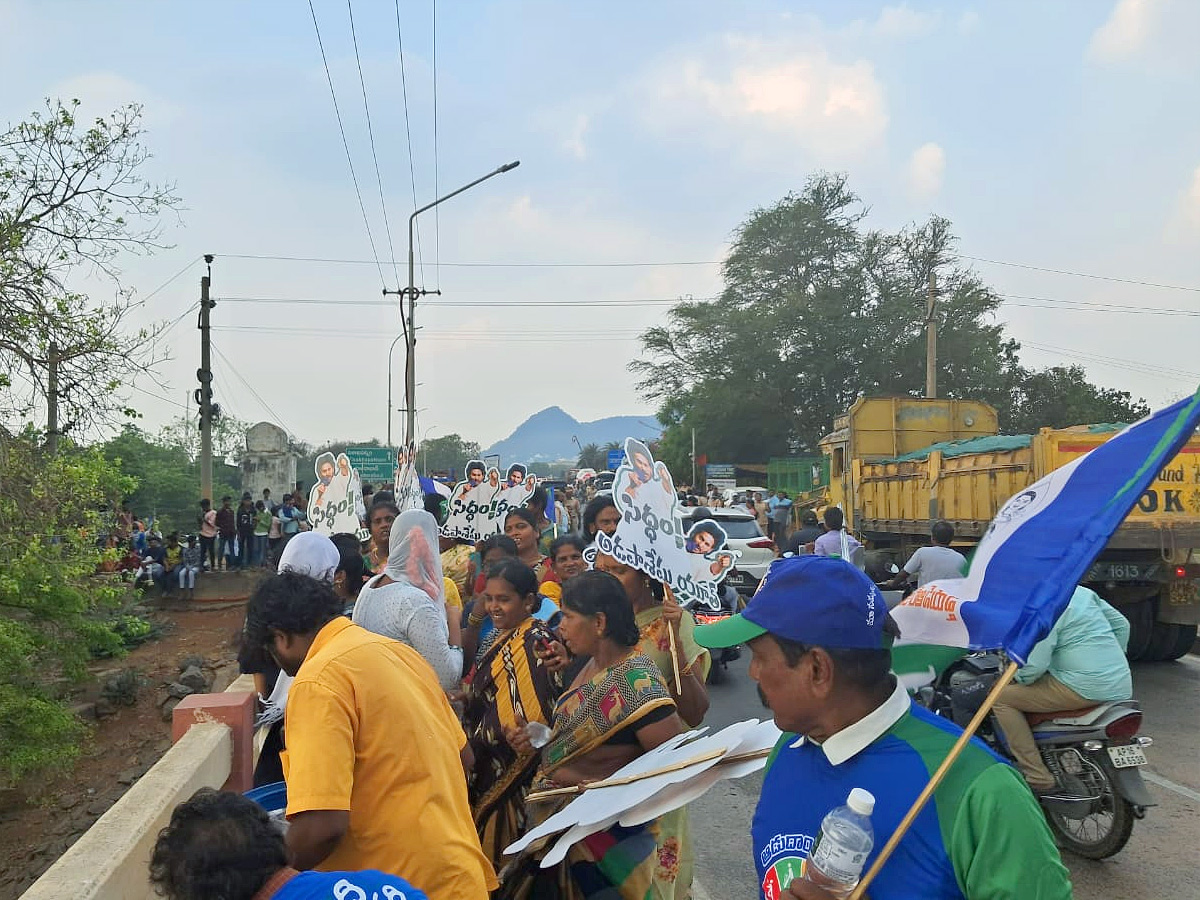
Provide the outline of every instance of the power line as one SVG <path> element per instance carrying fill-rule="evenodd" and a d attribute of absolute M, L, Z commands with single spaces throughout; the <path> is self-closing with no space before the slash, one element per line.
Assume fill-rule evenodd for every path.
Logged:
<path fill-rule="evenodd" d="M 433 140 L 434 162 L 434 198 L 439 197 L 438 106 L 437 26 L 437 0 L 432 0 L 432 83 L 433 105 Z M 440 206 L 434 206 L 435 232 L 435 290 L 440 291 Z"/>
<path fill-rule="evenodd" d="M 1019 263 L 1010 262 L 974 256 L 960 255 L 962 259 L 1002 266 L 1069 276 L 1156 288 L 1200 293 L 1200 287 L 1195 287 L 1145 281 L 1141 280 L 1065 270 Z"/>
<path fill-rule="evenodd" d="M 351 0 L 347 0 L 348 15 L 357 69 L 359 75 L 370 147 L 380 196 L 382 213 L 384 221 L 389 253 L 393 261 L 393 268 L 397 286 L 400 284 L 399 270 L 394 259 L 394 250 L 389 219 L 387 213 L 385 195 L 377 156 L 366 86 L 358 47 Z"/>
<path fill-rule="evenodd" d="M 466 340 L 477 342 L 530 343 L 545 343 L 550 344 L 640 340 L 641 331 L 628 333 L 606 332 L 553 336 L 523 332 L 473 332 L 469 333 L 449 331 L 445 332 L 428 332 L 422 335 L 422 340 L 440 342 L 459 342 Z M 395 336 L 377 332 L 366 332 L 312 328 L 257 326 L 213 326 L 213 331 L 234 332 L 249 332 L 290 336 L 329 337 L 345 337 L 357 340 L 392 340 Z"/>
<path fill-rule="evenodd" d="M 418 207 L 410 121 L 400 15 L 399 0 L 395 0 L 396 27 L 400 64 L 408 157 L 414 211 Z M 423 255 L 421 251 L 420 232 L 419 224 L 415 230 L 416 247 L 422 283 L 424 282 Z"/>
<path fill-rule="evenodd" d="M 247 389 L 272 419 L 288 434 L 297 434 L 285 425 L 282 420 L 269 405 L 268 406 L 254 388 L 237 370 L 223 353 L 213 344 L 212 349 L 236 377 Z M 215 328 L 212 330 L 234 330 L 236 329 Z"/>
<path fill-rule="evenodd" d="M 624 268 L 722 265 L 722 260 L 712 261 L 638 262 L 617 262 L 595 263 L 584 262 L 568 263 L 539 263 L 439 262 L 440 267 L 469 268 Z M 265 261 L 297 262 L 323 264 L 366 265 L 379 265 L 379 260 L 370 260 L 269 255 L 261 254 L 221 254 L 224 258 Z M 382 260 L 394 264 L 396 260 Z"/>
<path fill-rule="evenodd" d="M 200 261 L 201 257 L 197 256 L 190 261 L 182 268 L 160 285 L 144 298 L 139 302 L 146 303 L 180 277 Z"/>
<path fill-rule="evenodd" d="M 1113 312 L 1155 315 L 1195 317 L 1200 316 L 1200 310 L 1188 310 L 1175 308 L 1145 307 L 1089 301 L 1079 301 L 1011 294 L 998 294 L 1004 301 L 1006 306 L 1010 306 L 1040 309 L 1062 309 L 1066 311 Z M 1044 305 L 1014 302 L 1010 302 L 1010 298 L 1018 300 L 1031 300 L 1050 305 Z"/>
<path fill-rule="evenodd" d="M 494 300 L 490 301 L 460 301 L 440 302 L 431 308 L 439 309 L 456 308 L 504 308 L 517 307 L 568 308 L 577 307 L 587 309 L 598 307 L 632 307 L 677 304 L 683 302 L 699 302 L 716 300 L 716 296 L 704 297 L 684 297 L 630 300 L 519 301 Z M 350 306 L 374 306 L 395 307 L 394 302 L 386 300 L 341 300 L 310 298 L 265 297 L 220 297 L 221 302 L 269 304 L 283 304 Z"/>
<path fill-rule="evenodd" d="M 374 260 L 382 284 L 386 289 L 386 283 L 379 260 L 367 214 L 357 179 L 332 79 L 321 37 L 319 27 L 312 0 L 308 1 L 322 60 L 327 77 L 338 125 L 354 188 L 359 204 Z"/>
<path fill-rule="evenodd" d="M 1200 317 L 1200 310 L 1189 310 L 1176 308 L 1148 307 L 1011 294 L 997 294 L 1003 301 L 1005 306 L 1038 309 L 1052 309 L 1075 312 L 1108 312 L 1171 316 Z M 435 308 L 540 307 L 550 308 L 563 307 L 581 307 L 586 308 L 655 305 L 672 305 L 685 302 L 708 302 L 718 300 L 720 295 L 702 296 L 686 295 L 681 297 L 627 300 L 508 301 L 503 300 L 451 301 L 437 303 Z M 304 304 L 350 306 L 395 306 L 391 300 L 342 300 L 315 298 L 266 297 L 235 297 L 220 297 L 225 302 L 276 304 Z M 1033 300 L 1039 303 L 1022 303 L 1015 300 Z"/>
<path fill-rule="evenodd" d="M 137 392 L 146 395 L 188 411 L 189 407 L 184 404 L 157 393 L 145 389 L 129 383 L 128 387 Z"/>
<path fill-rule="evenodd" d="M 1091 355 L 1081 351 L 1021 341 L 1022 348 L 1028 348 L 1044 352 L 1053 353 L 1078 360 L 1154 376 L 1173 378 L 1185 377 L 1200 378 L 1200 373 L 1153 365 L 1142 361 Z"/>

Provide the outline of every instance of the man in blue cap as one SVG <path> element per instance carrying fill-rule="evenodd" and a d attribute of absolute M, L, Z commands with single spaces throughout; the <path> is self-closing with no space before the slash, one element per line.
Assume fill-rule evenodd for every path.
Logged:
<path fill-rule="evenodd" d="M 913 704 L 891 671 L 891 643 L 897 632 L 878 587 L 853 565 L 834 557 L 806 556 L 775 560 L 744 613 L 695 631 L 698 644 L 715 649 L 746 643 L 753 654 L 750 670 L 783 733 L 769 761 L 751 832 L 763 900 L 791 897 L 818 900 L 834 896 L 797 876 L 816 839 L 825 814 L 846 802 L 852 788 L 864 788 L 877 798 L 871 818 L 877 841 L 863 868 L 868 868 L 962 731 L 956 725 Z M 873 900 L 896 898 L 966 898 L 972 900 L 1058 900 L 1071 897 L 1071 884 L 1039 807 L 1020 775 L 979 741 L 970 742 L 867 891 Z"/>

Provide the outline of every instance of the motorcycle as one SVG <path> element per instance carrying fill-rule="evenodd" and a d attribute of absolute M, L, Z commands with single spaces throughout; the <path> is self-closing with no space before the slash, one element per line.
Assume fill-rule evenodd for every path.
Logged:
<path fill-rule="evenodd" d="M 1152 738 L 1139 734 L 1142 718 L 1141 706 L 1133 700 L 1100 703 L 1080 710 L 1028 715 L 1034 738 L 1046 767 L 1054 774 L 1062 791 L 1037 798 L 1060 845 L 1081 857 L 1100 860 L 1118 853 L 1129 840 L 1135 819 L 1143 819 L 1147 807 L 1155 805 L 1138 769 L 1147 763 L 1144 749 L 1153 744 Z M 918 688 L 914 701 L 963 727 L 971 720 L 1006 664 L 998 653 L 976 653 L 951 664 L 930 686 Z M 987 716 L 977 735 L 999 754 L 1008 756 L 1006 746 L 999 736 L 993 716 Z"/>
<path fill-rule="evenodd" d="M 721 585 L 720 608 L 715 609 L 697 600 L 691 600 L 682 607 L 690 612 L 698 625 L 706 625 L 715 623 L 732 616 L 743 604 L 734 588 L 728 585 Z M 727 664 L 741 657 L 740 645 L 721 649 L 713 656 L 706 680 L 706 684 L 716 684 L 725 680 Z"/>

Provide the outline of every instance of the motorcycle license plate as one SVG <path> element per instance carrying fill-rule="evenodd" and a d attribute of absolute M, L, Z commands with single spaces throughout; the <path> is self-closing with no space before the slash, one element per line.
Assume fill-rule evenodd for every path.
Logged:
<path fill-rule="evenodd" d="M 1117 768 L 1122 768 L 1147 765 L 1147 759 L 1141 747 L 1136 745 L 1124 745 L 1120 746 L 1112 746 L 1107 748 L 1112 764 Z"/>

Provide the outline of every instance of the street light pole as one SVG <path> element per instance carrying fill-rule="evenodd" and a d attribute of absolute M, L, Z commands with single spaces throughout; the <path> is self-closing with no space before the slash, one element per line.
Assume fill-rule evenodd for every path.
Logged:
<path fill-rule="evenodd" d="M 414 211 L 410 216 L 408 224 L 408 286 L 399 293 L 407 297 L 408 305 L 407 317 L 406 370 L 406 401 L 407 411 L 405 444 L 411 444 L 415 438 L 415 386 L 415 345 L 416 341 L 415 318 L 415 301 L 418 291 L 415 285 L 414 244 L 414 223 L 418 215 L 497 175 L 510 171 L 520 165 L 519 160 L 505 164 L 490 172 Z M 384 294 L 395 293 L 385 290 Z"/>
<path fill-rule="evenodd" d="M 392 416 L 393 410 L 392 389 L 393 385 L 392 370 L 392 356 L 395 346 L 405 335 L 401 334 L 394 339 L 389 348 L 388 359 L 387 423 L 387 447 L 392 448 Z"/>

